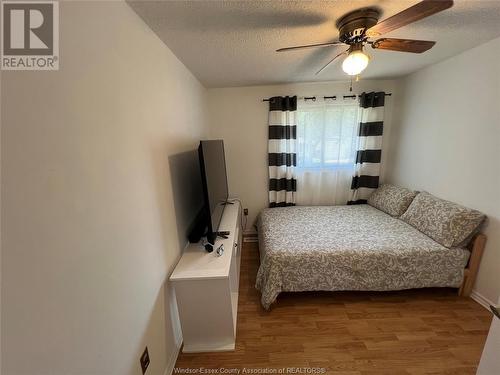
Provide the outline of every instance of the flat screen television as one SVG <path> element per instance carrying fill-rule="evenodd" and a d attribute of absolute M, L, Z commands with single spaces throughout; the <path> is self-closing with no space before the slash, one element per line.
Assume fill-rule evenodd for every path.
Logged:
<path fill-rule="evenodd" d="M 205 247 L 208 251 L 212 250 L 210 245 L 214 245 L 218 233 L 221 220 L 228 198 L 228 189 L 224 147 L 223 140 L 207 140 L 201 141 L 198 150 L 204 199 L 204 203 L 200 218 L 202 222 L 200 226 L 206 228 L 206 235 L 209 245 Z"/>

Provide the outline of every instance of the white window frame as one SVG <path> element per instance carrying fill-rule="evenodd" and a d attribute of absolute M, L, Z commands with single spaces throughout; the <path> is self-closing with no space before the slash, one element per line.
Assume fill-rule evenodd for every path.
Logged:
<path fill-rule="evenodd" d="M 356 158 L 356 147 L 358 135 L 359 123 L 359 105 L 357 101 L 351 100 L 342 100 L 336 101 L 324 100 L 326 101 L 313 102 L 307 101 L 299 102 L 297 110 L 297 164 L 298 169 L 315 171 L 313 170 L 329 170 L 352 169 L 355 164 Z M 356 117 L 354 123 L 354 129 L 351 136 L 352 140 L 352 153 L 350 158 L 348 161 L 340 162 L 335 162 L 331 164 L 327 164 L 324 159 L 325 155 L 325 143 L 326 141 L 325 132 L 327 128 L 325 122 L 326 110 L 331 107 L 350 107 L 356 109 Z M 301 113 L 308 110 L 312 110 L 323 111 L 323 125 L 322 150 L 321 155 L 322 159 L 320 165 L 316 166 L 306 165 L 301 165 L 300 162 L 301 158 L 300 153 L 303 152 L 304 148 L 301 144 L 300 133 L 301 135 Z M 339 146 L 342 139 L 342 132 L 339 137 Z"/>

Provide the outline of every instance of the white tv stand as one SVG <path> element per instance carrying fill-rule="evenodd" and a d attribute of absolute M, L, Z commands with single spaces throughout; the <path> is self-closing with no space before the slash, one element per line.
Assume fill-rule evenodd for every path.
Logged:
<path fill-rule="evenodd" d="M 218 231 L 230 231 L 227 239 L 217 238 L 213 252 L 208 253 L 202 244 L 190 244 L 184 251 L 177 265 L 169 279 L 174 286 L 182 331 L 183 337 L 183 352 L 188 353 L 198 352 L 227 351 L 234 350 L 235 346 L 238 297 L 242 234 L 240 226 L 240 205 L 236 200 L 233 204 L 226 204 Z M 216 250 L 222 243 L 224 247 L 224 253 L 220 256 L 216 255 Z"/>

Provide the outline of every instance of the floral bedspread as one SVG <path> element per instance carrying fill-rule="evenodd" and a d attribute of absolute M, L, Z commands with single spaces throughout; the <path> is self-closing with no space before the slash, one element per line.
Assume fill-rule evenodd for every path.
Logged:
<path fill-rule="evenodd" d="M 256 286 L 261 292 L 261 303 L 267 310 L 281 292 L 286 291 L 393 290 L 428 287 L 459 287 L 462 281 L 466 264 L 470 253 L 466 249 L 444 247 L 406 223 L 368 205 L 340 206 L 289 207 L 265 209 L 259 217 L 259 245 L 261 262 L 257 277 Z"/>

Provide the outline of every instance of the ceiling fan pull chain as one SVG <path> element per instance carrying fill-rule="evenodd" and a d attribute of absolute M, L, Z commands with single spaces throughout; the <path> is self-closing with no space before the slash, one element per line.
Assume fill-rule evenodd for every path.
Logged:
<path fill-rule="evenodd" d="M 352 76 L 350 76 L 350 88 L 349 90 L 351 93 L 353 88 L 352 87 Z"/>

